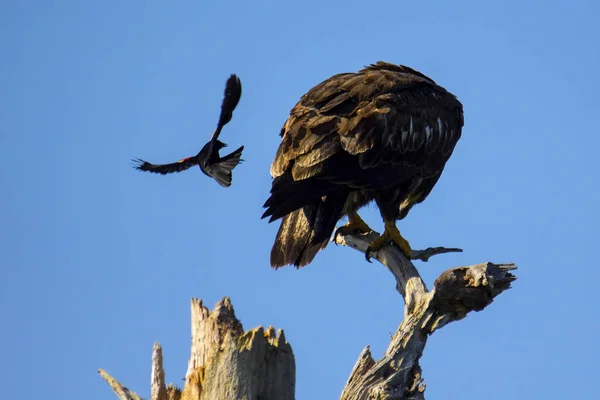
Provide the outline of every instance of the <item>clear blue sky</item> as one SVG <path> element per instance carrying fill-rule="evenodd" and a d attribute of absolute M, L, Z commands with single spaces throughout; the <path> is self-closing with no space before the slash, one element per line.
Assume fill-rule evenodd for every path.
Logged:
<path fill-rule="evenodd" d="M 246 330 L 262 324 L 284 329 L 297 358 L 297 399 L 332 399 L 338 396 L 360 351 L 368 344 L 379 358 L 402 319 L 402 300 L 395 290 L 393 277 L 379 263 L 369 264 L 356 251 L 331 245 L 306 269 L 271 270 L 268 256 L 278 226 L 259 219 L 270 187 L 269 167 L 279 143 L 279 131 L 293 105 L 310 87 L 336 73 L 354 71 L 379 60 L 408 65 L 428 75 L 459 97 L 465 108 L 464 134 L 441 180 L 427 201 L 414 209 L 400 227 L 415 248 L 440 245 L 463 247 L 465 253 L 441 256 L 417 265 L 429 286 L 445 268 L 486 261 L 518 263 L 518 281 L 483 312 L 472 314 L 432 335 L 422 361 L 429 399 L 593 398 L 598 375 L 600 325 L 596 284 L 600 279 L 597 257 L 600 193 L 598 153 L 600 6 L 592 1 L 452 1 L 411 2 L 388 0 L 371 3 L 335 0 L 294 2 L 23 1 L 5 0 L 0 3 L 0 182 L 2 189 L 0 216 L 0 382 L 6 399 L 116 398 L 95 371 L 102 367 L 143 396 L 149 396 L 151 348 L 156 340 L 163 345 L 167 380 L 182 385 L 189 354 L 189 299 L 198 296 L 211 306 L 228 294 Z M 159 164 L 195 154 L 214 130 L 225 81 L 231 72 L 240 75 L 245 92 L 224 137 L 230 148 L 245 144 L 244 163 L 234 171 L 234 185 L 226 190 L 194 169 L 167 177 L 134 171 L 129 160 L 137 156 Z M 383 223 L 373 206 L 362 214 L 379 231 Z"/>

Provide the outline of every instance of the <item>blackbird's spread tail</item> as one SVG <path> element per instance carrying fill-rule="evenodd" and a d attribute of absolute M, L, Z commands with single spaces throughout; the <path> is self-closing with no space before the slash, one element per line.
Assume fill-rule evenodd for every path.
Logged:
<path fill-rule="evenodd" d="M 299 268 L 312 262 L 318 251 L 324 249 L 327 245 L 337 222 L 340 219 L 347 196 L 347 191 L 340 191 L 329 195 L 322 199 L 317 200 L 283 217 L 275 242 L 272 248 L 270 262 L 272 267 L 276 269 L 286 265 L 293 265 Z"/>
<path fill-rule="evenodd" d="M 229 154 L 219 159 L 219 160 L 210 166 L 214 174 L 213 177 L 221 186 L 226 187 L 230 187 L 232 180 L 232 171 L 237 165 L 243 161 L 241 157 L 244 146 L 241 147 Z"/>

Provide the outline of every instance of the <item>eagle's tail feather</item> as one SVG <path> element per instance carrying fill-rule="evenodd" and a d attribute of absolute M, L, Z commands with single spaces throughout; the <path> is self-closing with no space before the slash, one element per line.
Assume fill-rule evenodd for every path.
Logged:
<path fill-rule="evenodd" d="M 263 207 L 267 208 L 261 218 L 270 217 L 269 222 L 272 222 L 302 208 L 305 205 L 310 204 L 336 189 L 331 185 L 327 186 L 326 182 L 309 179 L 295 182 L 291 182 L 284 180 L 280 180 L 273 186 L 270 196 L 264 204 Z"/>
<path fill-rule="evenodd" d="M 341 217 L 344 205 L 348 194 L 344 191 L 328 195 L 324 200 L 320 199 L 297 210 L 283 217 L 275 242 L 271 251 L 270 265 L 275 269 L 287 265 L 293 265 L 299 268 L 310 264 L 318 252 L 326 247 L 338 221 Z"/>

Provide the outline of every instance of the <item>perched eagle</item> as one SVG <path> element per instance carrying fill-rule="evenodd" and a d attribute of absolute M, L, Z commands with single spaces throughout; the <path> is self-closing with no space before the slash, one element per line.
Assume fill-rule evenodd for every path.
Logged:
<path fill-rule="evenodd" d="M 333 76 L 309 90 L 293 108 L 281 131 L 281 142 L 270 170 L 273 180 L 270 196 L 263 206 L 267 209 L 262 218 L 270 217 L 270 222 L 283 218 L 272 249 L 270 261 L 274 269 L 286 265 L 304 266 L 310 263 L 318 251 L 326 247 L 338 221 L 348 215 L 348 223 L 338 229 L 336 233 L 371 232 L 370 227 L 356 214 L 360 208 L 374 200 L 383 218 L 385 229 L 381 237 L 370 244 L 366 258 L 386 244 L 395 243 L 407 257 L 411 254 L 411 247 L 396 228 L 396 221 L 405 218 L 412 206 L 425 200 L 438 180 L 460 137 L 464 121 L 462 105 L 455 96 L 423 74 L 405 66 L 379 62 L 356 73 L 344 73 Z"/>
<path fill-rule="evenodd" d="M 242 89 L 240 79 L 233 73 L 227 81 L 218 125 L 210 140 L 200 151 L 197 155 L 182 159 L 174 163 L 168 164 L 152 164 L 140 159 L 133 160 L 138 164 L 134 167 L 139 170 L 162 174 L 176 173 L 184 171 L 194 166 L 198 165 L 204 174 L 213 178 L 223 187 L 230 187 L 232 179 L 232 171 L 241 161 L 241 156 L 244 146 L 242 146 L 233 152 L 221 158 L 218 151 L 228 145 L 218 140 L 219 135 L 223 127 L 232 119 L 232 115 L 241 97 Z"/>

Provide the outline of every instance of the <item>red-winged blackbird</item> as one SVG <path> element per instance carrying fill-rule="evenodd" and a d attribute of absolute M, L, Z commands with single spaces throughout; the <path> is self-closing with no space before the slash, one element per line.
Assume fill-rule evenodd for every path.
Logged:
<path fill-rule="evenodd" d="M 218 137 L 223 127 L 232 119 L 232 115 L 240 99 L 242 93 L 241 80 L 233 73 L 227 81 L 218 125 L 210 140 L 200 151 L 197 155 L 185 158 L 170 164 L 152 164 L 146 161 L 139 159 L 132 160 L 138 164 L 134 167 L 139 170 L 162 174 L 176 173 L 184 171 L 196 165 L 198 165 L 204 174 L 213 178 L 223 187 L 230 187 L 232 179 L 232 170 L 242 161 L 241 156 L 244 146 L 242 146 L 233 152 L 221 158 L 218 151 L 228 145 L 218 140 Z"/>

